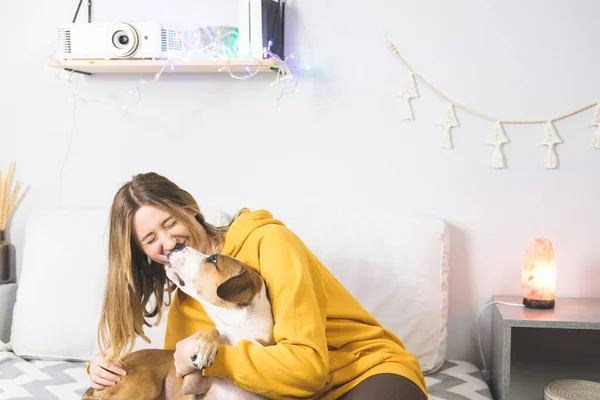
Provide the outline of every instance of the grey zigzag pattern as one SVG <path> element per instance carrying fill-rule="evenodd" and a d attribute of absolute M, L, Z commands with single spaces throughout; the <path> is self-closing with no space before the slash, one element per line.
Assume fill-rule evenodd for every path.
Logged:
<path fill-rule="evenodd" d="M 18 357 L 0 358 L 0 398 L 5 398 L 8 393 L 10 400 L 53 400 L 57 399 L 62 400 L 48 389 L 50 386 L 54 387 L 71 384 L 78 383 L 78 381 L 64 371 L 66 370 L 81 369 L 85 369 L 86 363 L 64 362 L 50 362 L 38 361 L 36 365 L 32 368 L 44 375 L 44 379 L 35 379 L 17 386 L 21 389 L 20 395 L 12 395 L 10 390 L 16 386 L 7 382 L 18 379 L 27 374 L 18 365 L 28 362 Z M 80 382 L 80 389 L 70 392 L 81 397 L 87 389 L 88 382 Z M 34 364 L 31 361 L 29 365 Z"/>
<path fill-rule="evenodd" d="M 453 392 L 452 389 L 457 388 L 458 386 L 467 384 L 472 390 L 471 393 L 479 395 L 477 398 L 493 400 L 492 395 L 487 385 L 483 379 L 482 373 L 478 370 L 472 371 L 468 368 L 465 368 L 468 364 L 460 362 L 450 361 L 446 361 L 440 370 L 430 377 L 438 382 L 428 385 L 428 393 L 433 396 L 446 400 L 472 400 L 472 396 L 467 396 Z M 477 380 L 477 384 L 468 384 L 469 381 Z"/>
<path fill-rule="evenodd" d="M 70 398 L 81 398 L 89 386 L 89 379 L 85 373 L 86 363 L 78 362 L 66 362 L 26 361 L 16 356 L 12 353 L 0 353 L 0 399 L 23 400 L 64 400 L 57 396 L 48 389 L 53 388 L 62 388 L 62 392 Z M 428 383 L 428 391 L 431 397 L 446 400 L 473 400 L 492 399 L 490 392 L 482 378 L 481 373 L 471 364 L 459 361 L 446 361 L 441 369 L 436 373 L 427 377 Z M 460 394 L 455 392 L 456 388 L 460 388 Z M 25 371 L 30 370 L 29 379 Z M 44 378 L 32 379 L 39 375 Z M 17 383 L 21 381 L 28 381 L 23 383 Z M 79 378 L 74 378 L 71 373 Z M 19 395 L 14 391 L 19 390 Z"/>

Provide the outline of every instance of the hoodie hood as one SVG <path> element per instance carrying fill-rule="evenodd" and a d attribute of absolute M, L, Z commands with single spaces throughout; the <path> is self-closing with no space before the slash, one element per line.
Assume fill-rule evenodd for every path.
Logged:
<path fill-rule="evenodd" d="M 221 253 L 235 257 L 238 253 L 246 240 L 254 231 L 266 225 L 274 224 L 284 226 L 283 222 L 273 218 L 273 215 L 269 212 L 265 210 L 258 210 L 254 211 L 246 210 L 241 213 L 232 223 L 225 237 L 225 241 Z"/>

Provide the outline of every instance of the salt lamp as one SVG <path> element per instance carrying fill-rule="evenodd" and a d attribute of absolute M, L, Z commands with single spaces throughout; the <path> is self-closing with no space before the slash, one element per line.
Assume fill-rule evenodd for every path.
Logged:
<path fill-rule="evenodd" d="M 523 259 L 521 289 L 522 287 L 523 303 L 527 308 L 542 309 L 549 309 L 554 308 L 555 304 L 556 274 L 556 260 L 554 248 L 550 240 L 543 238 L 536 238 L 526 249 Z"/>

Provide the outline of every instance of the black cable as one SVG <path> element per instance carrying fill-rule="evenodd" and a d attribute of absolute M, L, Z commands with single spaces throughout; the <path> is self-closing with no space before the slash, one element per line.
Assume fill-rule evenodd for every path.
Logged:
<path fill-rule="evenodd" d="M 76 10 L 75 14 L 73 18 L 72 23 L 75 23 L 78 16 L 78 14 L 80 10 L 80 8 L 82 4 L 83 0 L 80 0 Z"/>
<path fill-rule="evenodd" d="M 88 23 L 91 23 L 92 2 L 92 0 L 87 0 L 88 14 Z M 77 19 L 83 0 L 80 0 L 77 7 L 76 11 L 73 18 L 72 23 L 75 23 Z"/>

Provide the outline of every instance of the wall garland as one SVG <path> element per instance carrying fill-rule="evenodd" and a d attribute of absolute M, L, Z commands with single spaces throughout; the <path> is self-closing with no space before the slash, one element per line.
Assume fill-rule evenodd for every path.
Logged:
<path fill-rule="evenodd" d="M 596 131 L 591 142 L 592 148 L 600 149 L 600 101 L 594 102 L 554 118 L 543 120 L 517 120 L 501 119 L 490 116 L 471 108 L 453 101 L 437 89 L 412 69 L 408 63 L 404 60 L 394 45 L 389 41 L 385 32 L 382 33 L 383 37 L 390 51 L 400 62 L 408 72 L 405 82 L 399 95 L 403 100 L 400 115 L 402 120 L 408 121 L 416 119 L 411 100 L 420 96 L 418 82 L 426 87 L 448 104 L 447 108 L 442 116 L 441 123 L 444 129 L 442 133 L 439 146 L 444 149 L 452 149 L 452 130 L 460 125 L 456 113 L 456 109 L 463 111 L 494 123 L 491 135 L 486 143 L 494 147 L 491 163 L 492 168 L 501 169 L 506 168 L 506 162 L 502 147 L 510 141 L 504 130 L 504 125 L 517 124 L 534 124 L 545 125 L 543 134 L 540 141 L 540 145 L 547 146 L 543 167 L 551 169 L 558 168 L 558 156 L 554 146 L 563 142 L 555 130 L 553 123 L 590 109 L 594 108 L 591 126 L 596 126 Z"/>

